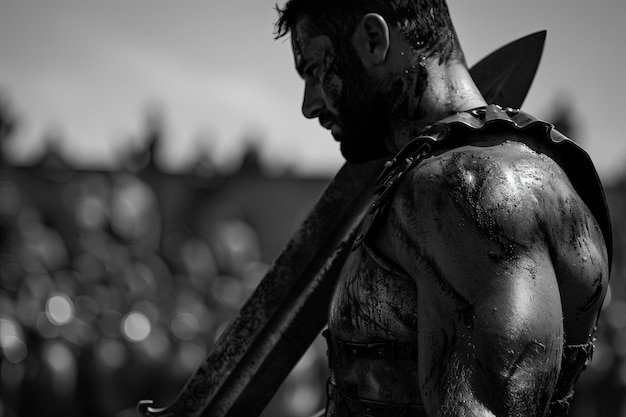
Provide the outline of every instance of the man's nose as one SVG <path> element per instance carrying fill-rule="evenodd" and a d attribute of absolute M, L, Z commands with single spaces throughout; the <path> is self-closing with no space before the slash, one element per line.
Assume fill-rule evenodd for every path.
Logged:
<path fill-rule="evenodd" d="M 318 117 L 321 112 L 324 108 L 325 104 L 319 84 L 315 83 L 306 83 L 305 85 L 304 96 L 302 106 L 302 112 L 305 117 L 310 119 Z"/>

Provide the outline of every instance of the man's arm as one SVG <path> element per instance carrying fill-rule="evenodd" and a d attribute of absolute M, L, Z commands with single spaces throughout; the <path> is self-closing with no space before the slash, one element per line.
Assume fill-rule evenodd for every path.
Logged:
<path fill-rule="evenodd" d="M 430 415 L 453 416 L 467 415 L 474 416 L 541 416 L 552 394 L 557 379 L 563 343 L 562 319 L 557 285 L 541 284 L 554 281 L 554 274 L 543 265 L 549 261 L 538 258 L 520 256 L 519 260 L 524 266 L 508 268 L 505 272 L 497 273 L 486 268 L 481 272 L 465 273 L 467 279 L 474 279 L 475 274 L 480 274 L 476 281 L 494 280 L 493 286 L 484 285 L 483 294 L 469 294 L 461 290 L 457 292 L 453 283 L 431 283 L 449 287 L 442 291 L 438 289 L 430 291 L 420 287 L 419 302 L 420 387 L 422 396 Z M 476 267 L 475 262 L 468 262 L 456 266 L 460 269 Z M 444 268 L 437 280 L 443 280 L 452 268 Z M 531 284 L 534 279 L 539 284 Z"/>
<path fill-rule="evenodd" d="M 418 335 L 421 396 L 429 414 L 438 416 L 543 415 L 553 392 L 559 372 L 563 343 L 563 316 L 557 279 L 551 259 L 546 227 L 542 212 L 546 198 L 556 198 L 555 174 L 563 175 L 552 163 L 519 144 L 505 144 L 492 148 L 465 148 L 433 158 L 417 169 L 399 192 L 392 210 L 392 223 L 397 260 L 416 279 L 418 291 Z"/>

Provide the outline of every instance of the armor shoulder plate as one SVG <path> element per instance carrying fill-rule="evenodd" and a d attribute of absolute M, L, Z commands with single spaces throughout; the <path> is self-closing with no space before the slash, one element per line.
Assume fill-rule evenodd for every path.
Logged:
<path fill-rule="evenodd" d="M 492 104 L 487 106 L 455 114 L 426 127 L 419 136 L 410 141 L 390 160 L 386 163 L 376 182 L 376 189 L 374 200 L 362 222 L 360 231 L 353 245 L 353 249 L 360 245 L 372 227 L 385 213 L 392 196 L 397 186 L 411 169 L 417 166 L 422 161 L 441 152 L 467 145 L 472 145 L 472 140 L 477 136 L 470 134 L 476 132 L 489 132 L 497 128 L 529 133 L 541 142 L 541 147 L 535 150 L 539 152 L 548 149 L 562 156 L 559 164 L 572 183 L 576 191 L 587 205 L 601 228 L 607 248 L 610 266 L 612 257 L 612 233 L 607 201 L 597 172 L 589 156 L 582 148 L 559 132 L 550 123 L 537 119 L 522 111 Z M 528 135 L 516 135 L 522 141 Z M 511 139 L 503 137 L 502 141 Z"/>

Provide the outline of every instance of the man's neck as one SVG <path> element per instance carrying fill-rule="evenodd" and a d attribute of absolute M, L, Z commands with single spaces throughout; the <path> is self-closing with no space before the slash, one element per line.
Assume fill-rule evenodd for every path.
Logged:
<path fill-rule="evenodd" d="M 420 115 L 412 120 L 398 121 L 394 127 L 392 135 L 388 144 L 394 151 L 401 149 L 405 144 L 419 134 L 425 127 L 453 114 L 483 106 L 487 104 L 481 94 L 470 75 L 465 65 L 458 61 L 453 60 L 445 64 L 439 64 L 438 58 L 434 57 L 426 60 L 425 68 L 426 74 L 426 87 L 418 101 L 420 107 L 413 113 Z"/>

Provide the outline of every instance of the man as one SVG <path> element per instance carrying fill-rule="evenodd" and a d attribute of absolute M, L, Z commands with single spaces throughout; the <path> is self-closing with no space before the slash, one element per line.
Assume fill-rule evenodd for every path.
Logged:
<path fill-rule="evenodd" d="M 592 166 L 582 151 L 547 125 L 519 111 L 486 103 L 470 76 L 444 0 L 290 0 L 279 12 L 277 38 L 290 33 L 296 68 L 306 84 L 302 112 L 331 131 L 347 161 L 357 163 L 394 156 L 381 178 L 381 191 L 337 283 L 328 318 L 329 368 L 327 416 L 565 416 L 575 381 L 591 355 L 596 322 L 608 286 L 610 257 L 610 230 L 603 194 Z"/>

